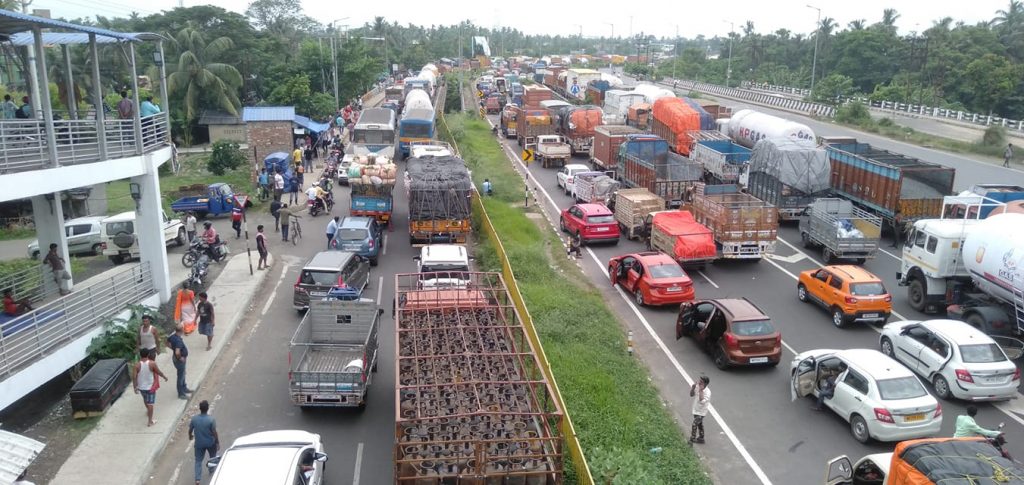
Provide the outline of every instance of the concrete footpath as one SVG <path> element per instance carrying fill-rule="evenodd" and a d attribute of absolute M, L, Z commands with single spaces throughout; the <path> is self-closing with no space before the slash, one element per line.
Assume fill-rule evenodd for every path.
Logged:
<path fill-rule="evenodd" d="M 130 386 L 110 407 L 94 430 L 83 440 L 50 483 L 56 485 L 76 485 L 85 483 L 140 484 L 147 479 L 153 460 L 164 448 L 186 411 L 193 412 L 198 404 L 192 400 L 178 400 L 175 384 L 176 372 L 165 344 L 161 343 L 162 352 L 157 359 L 157 364 L 168 379 L 158 390 L 154 412 L 155 426 L 147 427 L 146 411 L 140 396 L 133 393 Z M 207 292 L 215 308 L 216 324 L 212 350 L 206 351 L 206 337 L 195 332 L 184 339 L 189 349 L 187 365 L 187 383 L 193 389 L 201 388 L 202 382 L 247 312 L 253 299 L 269 271 L 257 271 L 250 277 L 248 257 L 243 253 L 231 258 Z"/>

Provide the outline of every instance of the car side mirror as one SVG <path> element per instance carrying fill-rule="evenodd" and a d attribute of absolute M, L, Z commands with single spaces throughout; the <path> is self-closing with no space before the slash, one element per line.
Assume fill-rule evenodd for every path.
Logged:
<path fill-rule="evenodd" d="M 853 471 L 851 460 L 847 456 L 844 455 L 831 459 L 827 464 L 825 485 L 842 485 L 852 483 Z"/>
<path fill-rule="evenodd" d="M 905 328 L 900 331 L 900 335 L 903 336 L 908 335 L 911 331 L 911 329 L 909 328 Z"/>
<path fill-rule="evenodd" d="M 315 456 L 315 460 L 322 463 L 328 461 L 328 457 L 329 456 L 324 453 L 316 453 Z"/>

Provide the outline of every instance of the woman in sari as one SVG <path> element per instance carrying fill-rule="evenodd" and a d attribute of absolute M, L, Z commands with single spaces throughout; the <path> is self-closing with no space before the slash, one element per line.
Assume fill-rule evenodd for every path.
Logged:
<path fill-rule="evenodd" d="M 178 292 L 176 302 L 174 317 L 176 321 L 182 324 L 184 332 L 187 335 L 195 331 L 197 327 L 197 309 L 195 301 L 195 293 L 189 287 L 187 281 Z"/>

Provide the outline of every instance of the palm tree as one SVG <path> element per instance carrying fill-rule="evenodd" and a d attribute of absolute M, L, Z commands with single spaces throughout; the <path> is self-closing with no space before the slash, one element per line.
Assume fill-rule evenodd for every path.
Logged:
<path fill-rule="evenodd" d="M 881 21 L 882 26 L 887 28 L 894 29 L 895 27 L 895 23 L 900 16 L 896 9 L 891 8 L 883 9 L 883 15 Z"/>
<path fill-rule="evenodd" d="M 1024 21 L 1024 2 L 1017 0 L 1011 0 L 1006 10 L 998 10 L 996 16 L 993 20 L 993 24 L 1006 27 L 1012 29 L 1020 26 Z"/>
<path fill-rule="evenodd" d="M 187 125 L 198 117 L 199 111 L 205 105 L 215 105 L 236 116 L 241 105 L 237 93 L 242 84 L 242 77 L 234 66 L 212 61 L 234 47 L 233 41 L 227 37 L 221 37 L 208 42 L 191 22 L 174 37 L 175 45 L 179 54 L 177 69 L 168 76 L 168 88 L 171 93 L 184 93 L 183 104 Z"/>
<path fill-rule="evenodd" d="M 849 22 L 847 27 L 851 30 L 863 30 L 866 26 L 866 19 L 858 19 Z"/>
<path fill-rule="evenodd" d="M 838 26 L 838 24 L 834 18 L 826 17 L 820 20 L 819 29 L 822 35 L 827 38 L 831 36 L 831 35 Z"/>

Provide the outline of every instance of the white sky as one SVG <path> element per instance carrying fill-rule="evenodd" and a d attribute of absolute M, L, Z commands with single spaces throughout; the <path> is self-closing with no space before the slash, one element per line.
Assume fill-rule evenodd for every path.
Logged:
<path fill-rule="evenodd" d="M 583 37 L 611 36 L 613 22 L 615 35 L 621 37 L 641 31 L 658 36 L 673 36 L 677 30 L 682 37 L 725 35 L 730 30 L 729 21 L 735 22 L 737 32 L 747 20 L 753 20 L 758 33 L 767 33 L 783 27 L 794 33 L 810 33 L 814 29 L 817 11 L 807 7 L 808 0 L 739 0 L 725 1 L 645 0 L 632 10 L 602 7 L 624 3 L 610 0 L 588 0 L 572 2 L 555 2 L 536 0 L 520 0 L 505 2 L 489 2 L 461 0 L 390 0 L 365 2 L 349 0 L 300 0 L 306 13 L 324 24 L 346 16 L 350 19 L 338 23 L 359 26 L 379 15 L 401 24 L 452 25 L 466 18 L 483 27 L 513 26 L 529 34 L 558 34 L 577 36 L 583 23 Z M 946 16 L 970 24 L 991 19 L 997 10 L 1006 8 L 1010 0 L 917 0 L 909 1 L 887 0 L 811 0 L 811 4 L 821 8 L 823 17 L 833 17 L 843 29 L 850 20 L 865 19 L 869 25 L 879 20 L 884 8 L 896 8 L 900 15 L 897 24 L 901 33 L 926 30 L 934 21 Z M 29 8 L 50 9 L 53 17 L 126 16 L 133 10 L 144 16 L 177 6 L 179 0 L 34 0 Z M 251 0 L 181 0 L 185 6 L 208 4 L 243 13 Z"/>

